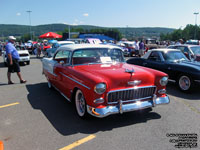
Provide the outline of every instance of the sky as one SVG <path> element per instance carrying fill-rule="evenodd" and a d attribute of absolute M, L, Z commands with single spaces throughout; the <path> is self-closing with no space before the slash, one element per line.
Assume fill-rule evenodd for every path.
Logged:
<path fill-rule="evenodd" d="M 195 18 L 197 18 L 197 24 L 200 25 L 200 15 L 194 15 L 194 12 L 200 12 L 200 0 L 0 0 L 0 24 L 5 24 L 34 25 L 32 26 L 56 23 L 61 23 L 73 25 L 93 25 L 103 27 L 156 27 L 177 28 L 175 29 L 184 28 L 188 24 L 195 24 Z M 31 11 L 29 19 L 28 9 Z"/>

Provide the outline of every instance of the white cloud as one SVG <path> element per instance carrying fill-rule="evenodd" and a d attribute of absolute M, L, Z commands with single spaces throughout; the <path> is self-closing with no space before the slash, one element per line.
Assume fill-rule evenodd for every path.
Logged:
<path fill-rule="evenodd" d="M 88 17 L 90 15 L 88 13 L 84 13 L 83 16 Z"/>
<path fill-rule="evenodd" d="M 85 22 L 81 21 L 78 23 L 82 24 Z"/>
<path fill-rule="evenodd" d="M 71 24 L 74 26 L 75 26 L 79 25 L 76 23 Z"/>
<path fill-rule="evenodd" d="M 62 23 L 68 25 L 70 23 L 64 22 Z M 60 23 L 60 22 L 61 21 L 57 22 Z"/>
<path fill-rule="evenodd" d="M 21 16 L 21 13 L 18 12 L 17 14 L 16 12 L 16 16 Z"/>

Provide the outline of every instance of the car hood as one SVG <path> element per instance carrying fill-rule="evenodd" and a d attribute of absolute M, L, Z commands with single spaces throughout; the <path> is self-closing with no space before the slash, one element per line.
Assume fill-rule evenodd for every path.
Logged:
<path fill-rule="evenodd" d="M 148 70 L 150 69 L 146 69 L 143 67 L 132 65 L 125 63 L 119 63 L 117 64 L 97 64 L 89 65 L 75 66 L 75 68 L 78 72 L 82 72 L 82 74 L 87 75 L 87 74 L 95 80 L 95 78 L 97 82 L 104 82 L 109 83 L 106 85 L 109 85 L 111 89 L 116 88 L 124 87 L 126 88 L 131 87 L 134 85 L 129 85 L 128 82 L 138 80 L 142 82 L 137 86 L 150 86 L 155 85 L 155 75 L 153 70 L 151 71 Z M 154 71 L 161 76 L 166 75 L 162 72 Z M 134 70 L 134 72 L 133 73 L 127 72 L 128 70 L 130 71 Z"/>
<path fill-rule="evenodd" d="M 28 50 L 19 50 L 18 53 L 21 54 L 29 54 Z"/>
<path fill-rule="evenodd" d="M 183 61 L 179 63 L 180 65 L 185 66 L 192 68 L 194 68 L 200 70 L 200 62 L 194 61 Z"/>

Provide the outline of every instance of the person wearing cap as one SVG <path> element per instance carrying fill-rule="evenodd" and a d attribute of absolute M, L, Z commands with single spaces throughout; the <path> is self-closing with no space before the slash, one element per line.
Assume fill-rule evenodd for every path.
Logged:
<path fill-rule="evenodd" d="M 19 56 L 18 52 L 14 46 L 13 44 L 15 43 L 16 38 L 13 36 L 9 36 L 8 38 L 8 42 L 5 48 L 6 50 L 7 59 L 8 69 L 7 75 L 8 79 L 8 84 L 14 84 L 11 79 L 11 73 L 16 72 L 20 80 L 20 83 L 26 83 L 26 80 L 23 80 L 20 72 L 20 68 L 19 63 L 18 61 L 20 57 Z"/>

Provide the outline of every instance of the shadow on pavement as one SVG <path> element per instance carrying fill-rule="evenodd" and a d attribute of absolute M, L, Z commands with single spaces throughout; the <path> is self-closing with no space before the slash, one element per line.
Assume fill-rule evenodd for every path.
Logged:
<path fill-rule="evenodd" d="M 167 84 L 167 94 L 177 97 L 187 99 L 185 100 L 200 100 L 199 97 L 200 99 L 200 95 L 199 90 L 198 88 L 194 88 L 190 93 L 185 93 L 179 90 L 177 86 L 176 87 L 176 83 L 170 82 Z"/>
<path fill-rule="evenodd" d="M 73 104 L 69 102 L 63 97 L 57 91 L 48 89 L 47 84 L 48 83 L 38 83 L 40 84 L 26 85 L 26 86 L 29 93 L 28 95 L 28 99 L 33 108 L 41 110 L 43 113 L 53 126 L 60 134 L 65 135 L 69 135 L 79 133 L 93 134 L 99 131 L 106 131 L 111 130 L 114 128 L 118 128 L 135 124 L 148 122 L 146 121 L 150 120 L 155 119 L 160 119 L 161 117 L 160 115 L 154 112 L 145 113 L 137 112 L 126 113 L 122 115 L 115 115 L 100 119 L 98 118 L 90 117 L 89 119 L 85 120 L 80 119 L 77 115 L 74 108 Z"/>

